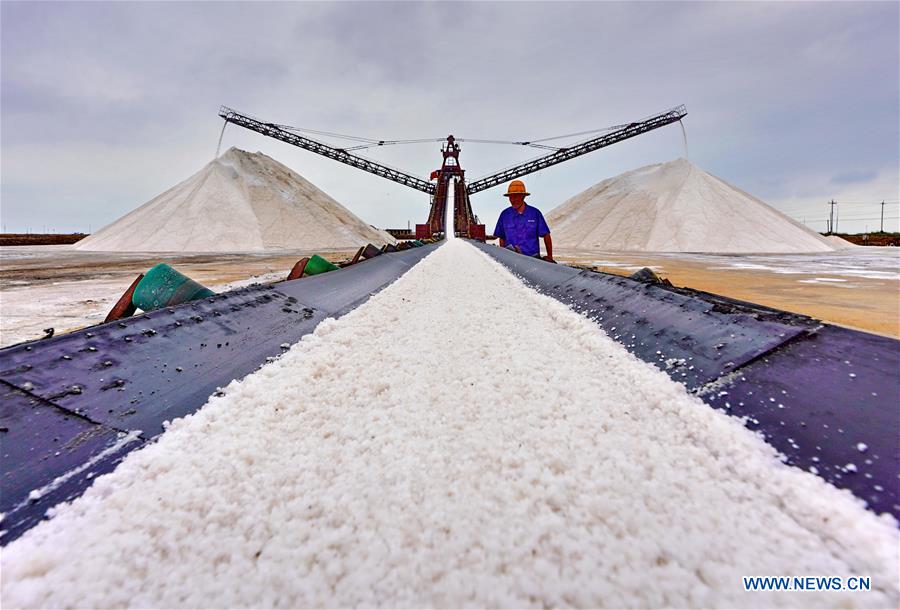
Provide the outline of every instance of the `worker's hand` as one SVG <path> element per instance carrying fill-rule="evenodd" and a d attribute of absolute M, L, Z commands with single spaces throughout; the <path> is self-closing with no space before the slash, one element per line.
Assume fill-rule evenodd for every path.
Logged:
<path fill-rule="evenodd" d="M 556 264 L 556 262 L 552 257 L 548 255 L 544 255 L 543 257 L 542 255 L 542 259 L 548 262 L 550 262 Z"/>

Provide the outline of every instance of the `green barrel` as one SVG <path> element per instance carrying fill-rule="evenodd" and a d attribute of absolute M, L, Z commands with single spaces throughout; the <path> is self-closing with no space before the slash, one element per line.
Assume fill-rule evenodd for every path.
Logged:
<path fill-rule="evenodd" d="M 149 311 L 215 295 L 212 291 L 184 275 L 168 265 L 161 263 L 150 269 L 136 287 L 132 299 L 134 305 L 144 311 Z"/>
<path fill-rule="evenodd" d="M 312 255 L 309 259 L 305 268 L 304 273 L 307 275 L 315 275 L 339 269 L 340 268 L 318 255 Z"/>

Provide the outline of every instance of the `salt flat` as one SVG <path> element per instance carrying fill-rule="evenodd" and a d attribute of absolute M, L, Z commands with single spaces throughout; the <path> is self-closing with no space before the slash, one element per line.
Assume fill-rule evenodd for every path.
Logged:
<path fill-rule="evenodd" d="M 531 291 L 499 265 L 464 242 L 451 240 L 366 304 L 338 320 L 327 320 L 278 360 L 228 387 L 195 415 L 173 423 L 156 444 L 130 455 L 114 473 L 99 478 L 86 494 L 2 550 L 2 602 L 8 607 L 387 607 L 460 606 L 897 607 L 897 522 L 868 513 L 856 499 L 808 473 L 785 466 L 765 443 L 732 418 L 709 408 L 651 365 L 635 359 L 591 323 L 555 301 Z M 871 575 L 874 592 L 745 593 L 741 575 Z"/>
<path fill-rule="evenodd" d="M 627 275 L 647 265 L 679 286 L 695 288 L 816 317 L 826 321 L 900 338 L 900 248 L 857 247 L 828 253 L 767 255 L 714 255 L 682 253 L 620 252 L 557 248 L 555 254 L 560 262 L 590 267 L 607 272 Z M 179 253 L 115 253 L 78 251 L 68 246 L 0 246 L 0 347 L 43 336 L 43 329 L 53 326 L 58 334 L 99 323 L 138 273 L 144 272 L 158 262 L 167 262 L 217 292 L 246 283 L 282 280 L 297 260 L 313 251 L 282 251 L 191 254 Z M 350 258 L 352 251 L 317 251 L 331 261 Z"/>
<path fill-rule="evenodd" d="M 206 253 L 120 253 L 79 251 L 69 246 L 15 246 L 0 248 L 0 347 L 43 337 L 43 329 L 51 327 L 59 334 L 102 322 L 113 305 L 138 274 L 146 271 L 158 262 L 165 262 L 204 285 L 218 292 L 255 282 L 263 283 L 283 280 L 300 257 L 318 253 L 333 261 L 349 258 L 353 252 L 344 250 L 314 250 Z"/>
<path fill-rule="evenodd" d="M 826 253 L 717 255 L 696 253 L 624 252 L 585 250 L 561 248 L 554 252 L 560 262 L 578 265 L 616 274 L 629 275 L 642 267 L 649 267 L 678 286 L 697 289 L 807 315 L 829 322 L 900 339 L 900 248 L 886 247 L 855 247 Z"/>

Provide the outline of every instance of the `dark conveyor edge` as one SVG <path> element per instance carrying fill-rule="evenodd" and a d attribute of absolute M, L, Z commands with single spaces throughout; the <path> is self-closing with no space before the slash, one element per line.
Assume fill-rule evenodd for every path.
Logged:
<path fill-rule="evenodd" d="M 556 265 L 477 242 L 470 242 L 508 268 L 533 288 L 564 303 L 597 323 L 607 334 L 639 358 L 657 366 L 712 407 L 745 419 L 745 426 L 759 433 L 786 458 L 786 462 L 815 474 L 838 487 L 848 489 L 877 513 L 889 512 L 900 520 L 900 375 L 900 341 L 824 323 L 808 317 L 703 292 L 643 282 L 619 276 Z"/>
<path fill-rule="evenodd" d="M 44 340 L 25 343 L 0 350 L 0 512 L 5 513 L 0 524 L 0 544 L 5 545 L 44 518 L 48 508 L 81 495 L 95 476 L 111 471 L 131 451 L 145 445 L 163 432 L 163 423 L 197 411 L 218 388 L 247 375 L 310 332 L 325 318 L 343 315 L 398 278 L 441 244 L 435 244 L 377 256 L 337 271 L 286 282 L 244 288 Z"/>

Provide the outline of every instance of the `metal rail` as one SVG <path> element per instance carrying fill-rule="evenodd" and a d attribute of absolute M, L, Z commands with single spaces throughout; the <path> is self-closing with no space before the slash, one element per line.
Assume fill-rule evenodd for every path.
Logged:
<path fill-rule="evenodd" d="M 279 126 L 272 123 L 267 123 L 240 113 L 230 108 L 222 106 L 218 114 L 226 121 L 270 137 L 280 140 L 298 147 L 332 159 L 429 194 L 435 194 L 435 185 L 428 181 L 361 157 L 350 154 L 345 151 L 288 131 Z"/>
<path fill-rule="evenodd" d="M 681 105 L 665 112 L 638 122 L 628 124 L 618 130 L 567 148 L 563 148 L 551 154 L 523 163 L 471 182 L 468 186 L 468 193 L 473 194 L 491 188 L 500 184 L 571 159 L 678 121 L 687 115 L 686 107 Z"/>

